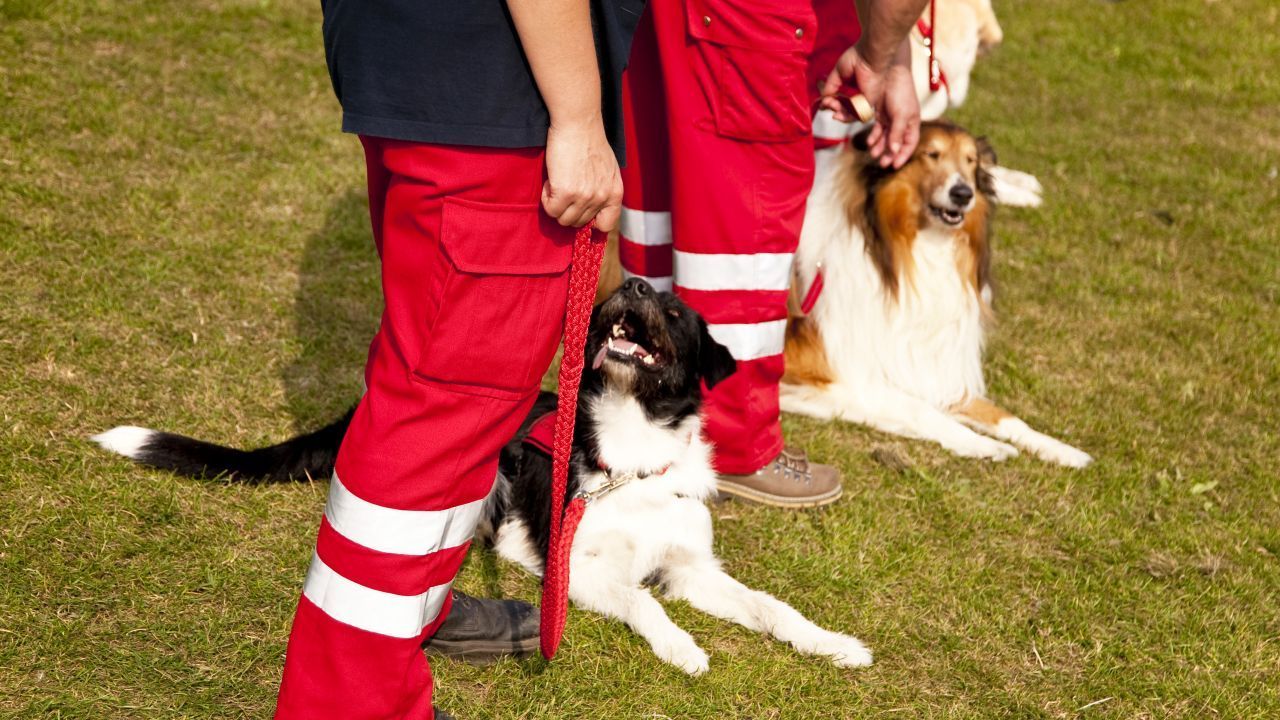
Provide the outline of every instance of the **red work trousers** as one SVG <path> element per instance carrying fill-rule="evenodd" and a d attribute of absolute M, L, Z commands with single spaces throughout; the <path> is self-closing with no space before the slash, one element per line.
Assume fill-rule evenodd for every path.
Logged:
<path fill-rule="evenodd" d="M 628 276 L 642 276 L 660 289 L 673 289 L 708 321 L 712 335 L 738 359 L 738 371 L 708 395 L 705 432 L 716 447 L 716 467 L 723 473 L 752 473 L 771 461 L 782 448 L 778 387 L 783 370 L 783 350 L 791 261 L 798 244 L 814 164 L 806 70 L 816 31 L 812 0 L 687 0 L 683 2 L 651 2 L 637 32 L 623 89 L 629 162 L 623 172 L 625 192 L 620 247 L 621 263 Z"/>
<path fill-rule="evenodd" d="M 289 641 L 276 718 L 315 720 L 427 720 L 433 717 L 431 676 L 421 645 L 448 614 L 451 584 L 465 556 L 487 494 L 493 485 L 499 452 L 529 409 L 561 336 L 574 231 L 558 225 L 539 208 L 544 166 L 542 148 L 514 149 L 455 147 L 365 138 L 370 215 L 381 260 L 384 307 L 380 328 L 371 344 L 365 374 L 367 386 L 341 447 L 317 541 Z"/>

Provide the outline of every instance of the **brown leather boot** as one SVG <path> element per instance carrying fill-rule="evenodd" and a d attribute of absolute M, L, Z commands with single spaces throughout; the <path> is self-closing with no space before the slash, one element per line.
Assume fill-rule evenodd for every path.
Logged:
<path fill-rule="evenodd" d="M 785 448 L 774 460 L 753 474 L 747 475 L 719 474 L 717 486 L 720 493 L 749 501 L 777 507 L 794 508 L 805 508 L 823 506 L 834 502 L 842 496 L 841 476 L 834 466 L 809 462 L 805 451 L 791 448 Z"/>

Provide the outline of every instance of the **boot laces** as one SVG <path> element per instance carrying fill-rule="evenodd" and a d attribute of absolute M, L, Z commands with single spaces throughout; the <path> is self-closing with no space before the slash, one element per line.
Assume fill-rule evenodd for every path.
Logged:
<path fill-rule="evenodd" d="M 778 456 L 775 461 L 778 470 L 786 479 L 811 484 L 813 479 L 808 460 L 805 454 L 784 449 Z"/>

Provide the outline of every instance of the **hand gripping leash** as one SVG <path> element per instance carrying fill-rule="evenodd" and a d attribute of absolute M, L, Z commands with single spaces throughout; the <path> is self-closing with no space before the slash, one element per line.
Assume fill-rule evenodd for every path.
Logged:
<path fill-rule="evenodd" d="M 579 387 L 584 364 L 585 341 L 605 246 L 605 234 L 594 231 L 593 223 L 579 229 L 574 242 L 564 329 L 564 347 L 558 378 L 559 400 L 556 413 L 552 456 L 553 462 L 550 535 L 542 588 L 540 638 L 542 656 L 552 659 L 558 648 L 566 623 L 570 551 L 574 534 L 585 510 L 585 500 L 576 497 L 566 506 L 565 499 Z"/>

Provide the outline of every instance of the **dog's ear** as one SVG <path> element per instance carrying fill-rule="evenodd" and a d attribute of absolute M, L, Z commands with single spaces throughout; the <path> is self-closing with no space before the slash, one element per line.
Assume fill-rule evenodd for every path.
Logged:
<path fill-rule="evenodd" d="M 988 168 L 997 165 L 998 161 L 996 153 L 988 138 L 982 136 L 975 138 L 979 160 L 979 164 Z"/>
<path fill-rule="evenodd" d="M 868 125 L 851 137 L 850 142 L 853 148 L 859 152 L 867 153 L 869 146 L 868 140 L 874 125 Z"/>
<path fill-rule="evenodd" d="M 976 178 L 978 188 L 990 201 L 997 198 L 995 180 L 990 171 L 997 163 L 997 157 L 994 149 L 986 137 L 977 137 L 975 140 L 979 159 Z"/>
<path fill-rule="evenodd" d="M 736 370 L 736 362 L 727 348 L 712 337 L 705 321 L 699 318 L 699 329 L 700 339 L 699 344 L 698 369 L 702 379 L 709 390 L 733 374 Z"/>

